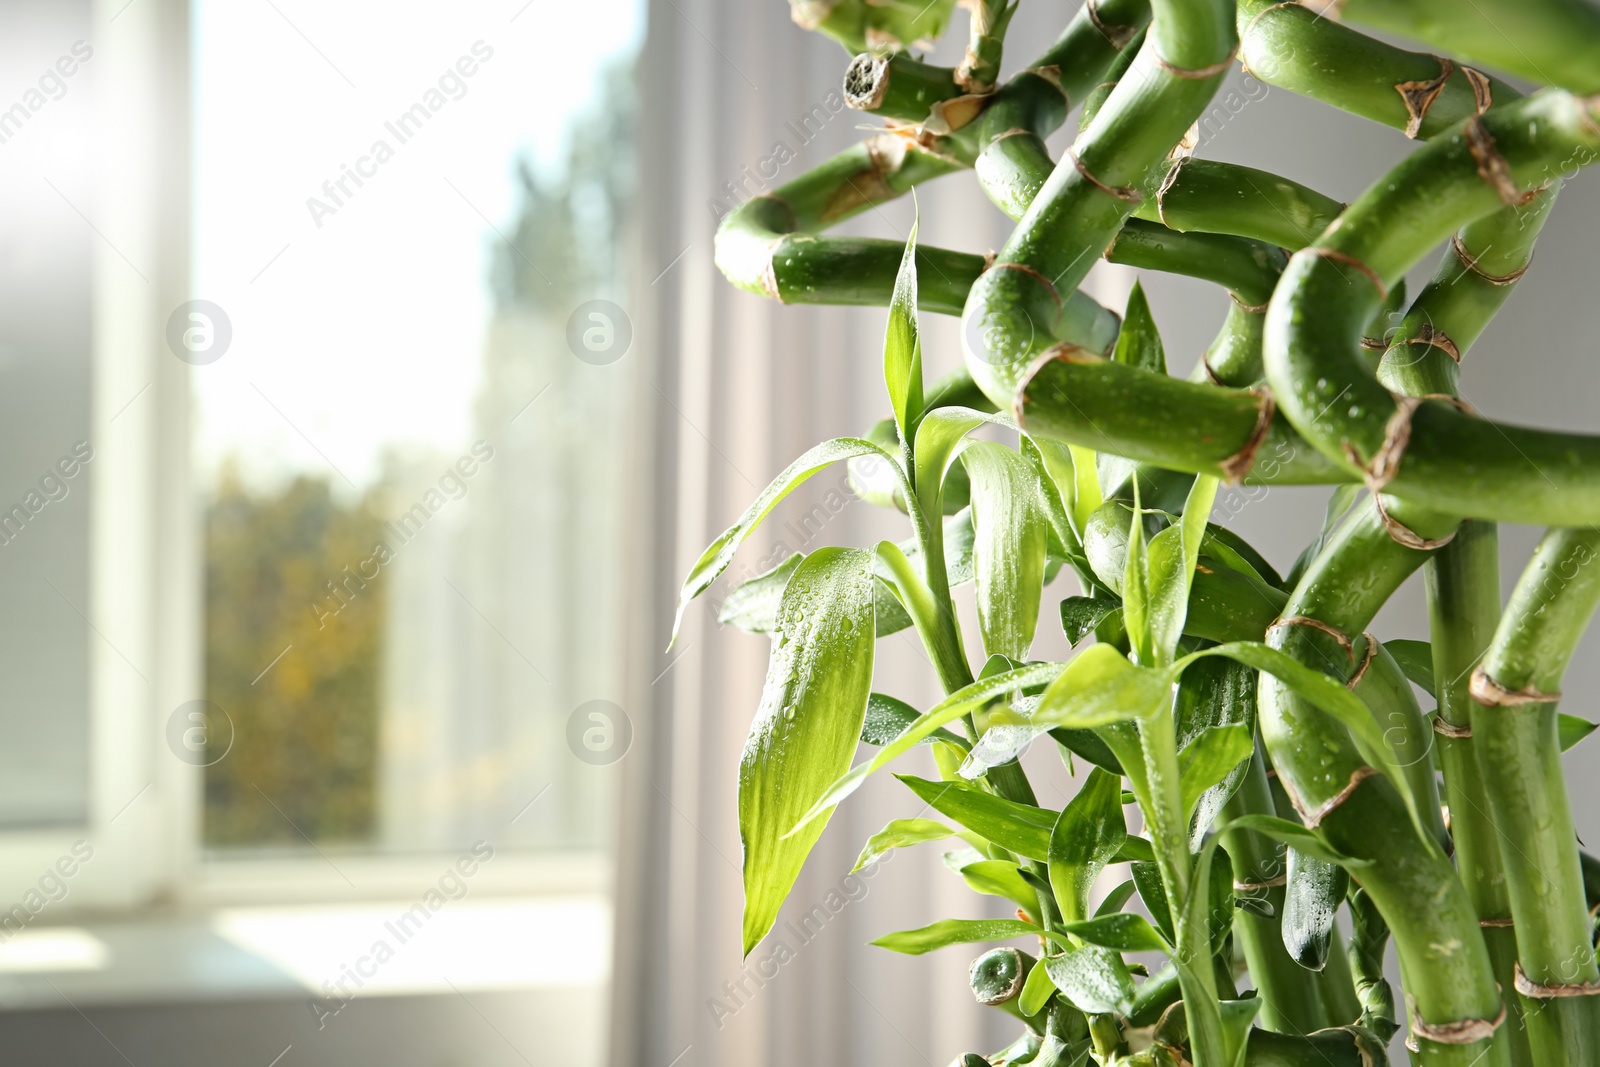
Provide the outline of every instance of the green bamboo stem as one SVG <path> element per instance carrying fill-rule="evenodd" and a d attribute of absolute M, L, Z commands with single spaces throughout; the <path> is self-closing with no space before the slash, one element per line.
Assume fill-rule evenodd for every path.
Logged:
<path fill-rule="evenodd" d="M 1582 0 L 1476 0 L 1464 5 L 1451 0 L 1317 0 L 1308 5 L 1335 16 L 1419 39 L 1451 53 L 1494 66 L 1531 80 L 1582 94 L 1600 92 L 1600 9 Z"/>
<path fill-rule="evenodd" d="M 1301 184 L 1260 169 L 1185 156 L 1172 161 L 1156 185 L 1156 193 L 1134 209 L 1134 217 L 1159 222 L 1178 232 L 1197 230 L 1252 239 L 1295 251 L 1312 242 L 1342 212 L 1344 204 Z"/>
<path fill-rule="evenodd" d="M 1286 865 L 1282 846 L 1255 831 L 1229 829 L 1229 822 L 1247 814 L 1275 814 L 1264 760 L 1257 752 L 1240 787 L 1220 812 L 1218 829 L 1232 865 L 1236 899 L 1251 898 L 1257 907 L 1242 907 L 1235 913 L 1233 929 L 1244 955 L 1251 979 L 1263 1002 L 1257 1024 L 1274 1032 L 1304 1035 L 1354 1019 L 1335 1020 L 1325 1003 L 1315 974 L 1300 966 L 1285 950 L 1280 926 L 1286 897 L 1282 879 Z"/>
<path fill-rule="evenodd" d="M 847 67 L 843 82 L 844 101 L 852 108 L 907 122 L 920 123 L 928 118 L 932 109 L 964 95 L 964 89 L 957 83 L 955 69 L 922 62 L 902 53 L 890 56 L 862 52 Z"/>
<path fill-rule="evenodd" d="M 956 72 L 956 81 L 970 94 L 982 95 L 993 92 L 998 80 L 1005 32 L 1016 7 L 1014 0 L 1008 4 L 1008 0 L 974 0 L 970 7 L 969 43 L 963 60 Z"/>
<path fill-rule="evenodd" d="M 1395 785 L 1363 762 L 1344 729 L 1269 675 L 1262 675 L 1260 709 L 1262 735 L 1282 783 L 1303 818 L 1341 852 L 1373 863 L 1350 871 L 1381 912 L 1393 932 L 1412 1003 L 1412 1026 L 1429 1064 L 1508 1064 L 1508 1042 L 1490 1035 L 1503 1007 L 1472 904 L 1462 883 L 1436 843 L 1420 839 Z M 1305 664 L 1340 677 L 1359 669 L 1352 635 L 1363 633 L 1376 611 L 1428 554 L 1395 543 L 1371 502 L 1358 509 L 1337 531 L 1303 578 L 1284 609 L 1286 618 L 1314 621 L 1274 626 L 1267 641 Z M 1405 518 L 1428 537 L 1448 532 L 1453 521 L 1412 512 Z"/>
<path fill-rule="evenodd" d="M 1480 112 L 1487 101 L 1504 104 L 1520 96 L 1512 87 L 1496 79 L 1432 55 L 1398 48 L 1324 18 L 1313 3 L 1278 4 L 1273 0 L 1240 0 L 1237 10 L 1241 44 L 1240 57 L 1247 71 L 1260 80 L 1426 139 Z"/>
<path fill-rule="evenodd" d="M 1524 995 L 1535 1062 L 1585 1064 L 1600 1060 L 1600 973 L 1596 963 L 1582 869 L 1560 761 L 1556 708 L 1562 674 L 1600 600 L 1600 567 L 1591 566 L 1600 554 L 1600 529 L 1554 529 L 1546 535 L 1517 586 L 1472 683 L 1471 731 L 1483 785 L 1481 799 L 1503 832 L 1500 840 L 1521 973 L 1516 989 Z"/>
<path fill-rule="evenodd" d="M 1443 770 L 1457 864 L 1481 927 L 1501 989 L 1512 990 L 1517 949 L 1498 828 L 1483 802 L 1485 786 L 1479 770 L 1471 727 L 1470 675 L 1490 641 L 1500 614 L 1498 533 L 1495 524 L 1469 520 L 1463 523 L 1454 539 L 1430 558 L 1425 570 L 1439 719 L 1443 725 L 1438 740 L 1439 761 Z M 1515 1064 L 1533 1064 L 1520 999 L 1507 995 L 1507 1032 Z"/>
<path fill-rule="evenodd" d="M 1524 523 L 1600 523 L 1600 438 L 1491 423 L 1438 401 L 1421 402 L 1408 419 L 1398 400 L 1366 370 L 1358 353 L 1362 328 L 1392 284 L 1430 247 L 1448 238 L 1453 230 L 1503 207 L 1502 197 L 1519 199 L 1523 187 L 1580 150 L 1592 154 L 1600 143 L 1600 127 L 1586 104 L 1562 92 L 1548 91 L 1473 119 L 1460 135 L 1437 139 L 1401 163 L 1342 215 L 1340 225 L 1291 260 L 1267 315 L 1266 369 L 1280 408 L 1317 449 L 1355 476 L 1368 477 L 1394 495 L 1443 512 Z"/>

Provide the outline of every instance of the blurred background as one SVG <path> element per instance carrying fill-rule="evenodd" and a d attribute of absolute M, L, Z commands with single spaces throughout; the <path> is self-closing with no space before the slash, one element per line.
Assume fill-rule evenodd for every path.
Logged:
<path fill-rule="evenodd" d="M 786 920 L 843 897 L 771 967 L 740 959 L 736 765 L 765 671 L 767 641 L 716 625 L 720 584 L 664 652 L 680 574 L 776 472 L 816 440 L 860 432 L 883 415 L 879 309 L 780 308 L 728 287 L 710 261 L 717 219 L 745 198 L 799 176 L 875 124 L 836 96 L 846 55 L 793 25 L 782 0 L 487 0 L 457 5 L 289 0 L 0 0 L 0 713 L 0 1038 L 8 1062 L 64 1064 L 696 1065 L 938 1063 L 1009 1039 L 970 999 L 960 952 L 907 960 L 864 945 L 885 931 L 985 909 L 929 850 L 911 850 L 845 881 L 863 839 L 912 807 L 893 779 L 875 780 L 836 815 L 793 895 Z M 1600 193 L 1580 178 L 1561 197 L 1530 274 L 1467 361 L 1464 394 L 1494 416 L 1589 430 L 1600 392 L 1591 352 L 1600 324 L 1589 256 L 1600 241 Z M 1401 135 L 1253 82 L 1243 107 L 1202 121 L 1198 154 L 1263 167 L 1351 200 L 1410 148 Z M 782 505 L 731 568 L 736 582 L 795 550 L 903 536 L 900 518 L 852 500 L 841 468 L 821 475 Z M 1218 513 L 1284 568 L 1321 524 L 1325 491 L 1279 487 L 1225 492 Z M 979 252 L 1000 247 L 1011 227 L 966 175 L 919 189 L 923 241 Z M 1227 296 L 1197 281 L 1143 275 L 1175 372 L 1186 373 L 1222 320 Z M 905 633 L 880 647 L 877 688 L 924 706 L 938 695 L 920 650 Z M 1011 29 L 1008 72 L 1059 31 L 1071 12 L 1028 1 Z M 1600 839 L 1594 749 L 1568 754 L 1579 832 Z M 1568 675 L 1566 711 L 1591 718 L 1600 672 L 1593 635 Z M 1380 637 L 1427 636 L 1419 583 L 1379 618 Z M 904 238 L 915 210 L 909 198 L 855 219 L 841 231 Z M 1052 752 L 1030 755 L 1043 803 L 1059 807 L 1076 787 Z M 929 376 L 958 364 L 955 322 L 924 319 Z M 1120 309 L 1136 272 L 1099 264 L 1087 288 Z M 1508 589 L 1539 531 L 1506 531 Z M 966 30 L 960 14 L 935 59 L 957 61 Z M 1036 656 L 1065 654 L 1057 628 L 1043 625 Z M 1077 590 L 1066 576 L 1047 593 L 1047 609 Z"/>

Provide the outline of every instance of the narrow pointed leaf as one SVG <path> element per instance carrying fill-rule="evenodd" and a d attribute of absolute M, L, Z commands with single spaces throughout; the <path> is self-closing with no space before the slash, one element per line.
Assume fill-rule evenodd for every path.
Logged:
<path fill-rule="evenodd" d="M 1091 634 L 1099 624 L 1114 612 L 1121 610 L 1120 600 L 1106 597 L 1072 596 L 1064 599 L 1060 605 L 1062 626 L 1070 645 L 1075 647 Z"/>
<path fill-rule="evenodd" d="M 1130 293 L 1123 320 L 1113 352 L 1113 361 L 1165 375 L 1167 371 L 1164 349 L 1146 297 L 1139 282 L 1135 281 Z"/>
<path fill-rule="evenodd" d="M 969 477 L 971 496 L 970 512 L 975 536 L 973 558 L 980 630 L 986 652 L 1024 660 L 1031 646 L 1038 620 L 1045 573 L 1048 523 L 1037 469 L 1015 450 L 992 442 L 971 442 L 960 454 Z"/>
<path fill-rule="evenodd" d="M 1242 725 L 1218 726 L 1206 732 L 1181 751 L 1179 760 L 1181 788 L 1185 818 L 1192 816 L 1202 796 L 1213 787 L 1224 781 L 1252 756 L 1254 748 L 1251 730 Z"/>
<path fill-rule="evenodd" d="M 1298 823 L 1265 814 L 1253 814 L 1231 819 L 1228 824 L 1229 830 L 1247 830 L 1261 833 L 1308 855 L 1350 870 L 1370 866 L 1372 861 L 1346 856 L 1330 846 L 1315 832 Z"/>
<path fill-rule="evenodd" d="M 923 819 L 904 819 L 890 821 L 884 829 L 868 839 L 851 873 L 859 871 L 895 849 L 947 838 L 957 834 L 953 828 L 935 820 Z"/>
<path fill-rule="evenodd" d="M 1045 691 L 1037 708 L 1027 720 L 1036 725 L 1060 726 L 1083 729 L 1147 717 L 1170 700 L 1172 677 L 1168 672 L 1134 666 L 1112 646 L 1096 644 L 1087 648 L 1073 659 L 1062 673 Z M 991 717 L 993 723 L 1023 722 L 1020 717 L 1001 711 Z"/>
<path fill-rule="evenodd" d="M 970 889 L 978 893 L 1000 897 L 1016 904 L 1031 915 L 1036 915 L 1039 908 L 1039 897 L 1037 891 L 1022 877 L 1016 864 L 1000 860 L 982 860 L 963 866 L 959 872 Z"/>
<path fill-rule="evenodd" d="M 1089 943 L 1122 952 L 1156 951 L 1170 953 L 1172 947 L 1161 934 L 1157 932 L 1143 916 L 1128 912 L 1115 912 L 1110 914 L 1078 921 L 1065 921 L 1058 928 Z"/>
<path fill-rule="evenodd" d="M 965 435 L 978 426 L 987 423 L 1018 429 L 1014 420 L 999 414 L 981 412 L 974 409 L 954 406 L 928 411 L 916 428 L 914 451 L 914 481 L 918 488 L 917 498 L 929 524 L 939 521 L 942 510 L 942 488 L 946 474 Z"/>
<path fill-rule="evenodd" d="M 1112 890 L 1095 910 L 1095 918 L 1120 911 L 1136 891 L 1136 887 L 1131 878 L 1121 883 Z"/>
<path fill-rule="evenodd" d="M 1597 728 L 1597 724 L 1565 713 L 1558 715 L 1558 733 L 1560 749 L 1564 752 L 1570 749 L 1585 738 Z"/>
<path fill-rule="evenodd" d="M 924 405 L 920 333 L 918 324 L 916 251 L 917 223 L 913 222 L 895 281 L 889 307 L 884 349 L 884 371 L 886 386 L 902 441 L 911 442 Z"/>
<path fill-rule="evenodd" d="M 897 775 L 918 797 L 935 810 L 1002 848 L 1026 858 L 1044 862 L 1048 860 L 1050 835 L 1060 813 L 1007 800 L 961 782 L 935 782 L 909 775 Z"/>
<path fill-rule="evenodd" d="M 892 742 L 886 745 L 869 760 L 852 768 L 834 782 L 823 796 L 796 824 L 797 831 L 854 791 L 872 774 L 914 747 L 923 739 L 942 727 L 1010 692 L 1051 681 L 1064 669 L 1062 664 L 1040 663 L 969 685 L 951 695 L 923 715 Z"/>
<path fill-rule="evenodd" d="M 900 471 L 899 463 L 873 443 L 859 438 L 837 438 L 815 446 L 796 460 L 766 487 L 742 517 L 709 545 L 691 569 L 681 588 L 671 638 L 676 640 L 687 605 L 708 588 L 726 569 L 743 541 L 765 518 L 778 503 L 797 487 L 832 463 L 860 456 L 877 454 Z"/>
<path fill-rule="evenodd" d="M 945 919 L 921 928 L 892 933 L 871 941 L 873 945 L 909 955 L 919 955 L 955 944 L 985 943 L 1010 940 L 1019 937 L 1043 934 L 1041 927 L 1018 920 L 967 920 Z"/>
<path fill-rule="evenodd" d="M 1157 864 L 1153 860 L 1134 862 L 1129 869 L 1139 895 L 1155 924 L 1168 941 L 1176 944 L 1176 931 L 1164 885 L 1161 880 Z"/>
<path fill-rule="evenodd" d="M 1049 841 L 1049 876 L 1052 889 L 1065 920 L 1075 921 L 1087 917 L 1089 893 L 1094 881 L 1106 864 L 1113 861 L 1127 836 L 1120 798 L 1120 779 L 1097 767 L 1090 772 L 1079 791 L 1066 806 L 1052 829 Z"/>
<path fill-rule="evenodd" d="M 1029 973 L 1019 997 L 1019 1007 L 1023 1015 L 1032 1016 L 1042 1010 L 1056 990 L 1046 968 L 1036 965 Z"/>
<path fill-rule="evenodd" d="M 1396 639 L 1384 642 L 1384 647 L 1394 659 L 1408 679 L 1437 700 L 1437 693 L 1433 670 L 1431 643 L 1406 639 Z"/>
<path fill-rule="evenodd" d="M 893 697 L 882 693 L 872 692 L 869 697 L 860 738 L 862 742 L 877 746 L 883 746 L 891 743 L 904 733 L 905 729 L 919 718 L 920 714 L 915 708 Z M 918 743 L 929 743 L 935 740 L 944 741 L 965 748 L 967 743 L 949 730 L 941 728 L 930 733 Z"/>
<path fill-rule="evenodd" d="M 1181 521 L 1154 537 L 1148 545 L 1148 603 L 1150 639 L 1157 659 L 1147 665 L 1171 663 L 1186 619 L 1194 572 L 1210 512 L 1214 503 L 1218 482 L 1215 477 L 1201 476 L 1196 478 L 1188 496 Z"/>
<path fill-rule="evenodd" d="M 818 819 L 798 836 L 786 833 L 847 767 L 857 746 L 871 685 L 874 645 L 872 622 L 874 577 L 871 552 L 824 547 L 812 554 L 796 571 L 785 591 L 762 699 L 741 759 L 739 783 L 739 825 L 743 845 L 745 902 L 742 945 L 746 954 L 767 934 L 827 819 Z"/>

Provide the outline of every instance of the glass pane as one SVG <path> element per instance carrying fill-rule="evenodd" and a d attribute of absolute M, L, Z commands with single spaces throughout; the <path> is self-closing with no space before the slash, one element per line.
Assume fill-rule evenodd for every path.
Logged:
<path fill-rule="evenodd" d="M 632 184 L 630 66 L 643 18 L 633 0 L 485 16 L 479 10 L 344 4 L 288 9 L 205 0 L 197 5 L 195 295 L 192 342 L 198 422 L 195 462 L 206 493 L 206 698 L 204 843 L 215 850 L 337 848 L 389 853 L 457 851 L 482 838 L 499 847 L 582 850 L 598 845 L 616 776 L 606 765 L 628 730 L 605 715 L 620 683 L 615 582 L 623 437 L 630 420 L 612 401 L 629 370 L 620 242 Z"/>
<path fill-rule="evenodd" d="M 99 239 L 88 220 L 93 214 L 90 148 L 92 55 L 88 2 L 39 2 L 0 5 L 0 68 L 13 73 L 0 110 L 0 147 L 7 163 L 0 170 L 0 577 L 0 690 L 0 829 L 19 829 L 86 822 L 88 808 L 89 742 L 89 506 L 95 449 L 115 426 L 91 426 L 91 262 Z M 138 668 L 128 664 L 127 684 L 139 685 Z"/>

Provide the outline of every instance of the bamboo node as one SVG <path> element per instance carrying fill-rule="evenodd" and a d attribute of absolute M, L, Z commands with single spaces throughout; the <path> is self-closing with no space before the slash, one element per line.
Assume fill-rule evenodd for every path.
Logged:
<path fill-rule="evenodd" d="M 1420 551 L 1433 551 L 1450 543 L 1457 531 L 1453 530 L 1442 538 L 1424 538 L 1392 516 L 1388 510 L 1381 492 L 1374 491 L 1373 496 L 1378 516 L 1390 538 L 1404 547 Z"/>
<path fill-rule="evenodd" d="M 1414 1036 L 1439 1044 L 1465 1045 L 1487 1040 L 1493 1037 L 1506 1018 L 1506 1005 L 1503 998 L 1498 1012 L 1492 1020 L 1480 1019 L 1466 1019 L 1448 1023 L 1436 1024 L 1425 1022 L 1413 1001 L 1408 995 L 1411 1009 L 1411 1029 Z"/>
<path fill-rule="evenodd" d="M 1422 402 L 1421 398 L 1403 395 L 1395 395 L 1396 409 L 1386 424 L 1384 441 L 1367 466 L 1367 479 L 1369 487 L 1376 495 L 1397 475 L 1411 436 L 1413 414 Z"/>
<path fill-rule="evenodd" d="M 1366 672 L 1376 656 L 1379 646 L 1378 640 L 1369 632 L 1363 632 L 1362 636 L 1365 643 L 1364 655 L 1360 664 L 1355 672 L 1346 684 L 1347 689 L 1354 691 L 1363 679 Z"/>
<path fill-rule="evenodd" d="M 1184 68 L 1174 65 L 1160 55 L 1158 51 L 1152 50 L 1156 64 L 1164 71 L 1174 77 L 1189 80 L 1203 80 L 1224 73 L 1229 69 L 1237 55 L 1239 47 L 1237 42 L 1222 61 L 1199 68 Z"/>
<path fill-rule="evenodd" d="M 1233 303 L 1242 310 L 1251 314 L 1262 314 L 1266 312 L 1270 304 L 1270 300 L 1259 304 L 1249 304 L 1245 302 L 1234 292 L 1230 290 L 1229 295 Z"/>
<path fill-rule="evenodd" d="M 1536 999 L 1557 999 L 1600 995 L 1600 980 L 1584 983 L 1550 984 L 1535 983 L 1528 978 L 1518 961 L 1514 970 L 1514 984 L 1516 991 L 1524 996 Z"/>
<path fill-rule="evenodd" d="M 1452 248 L 1464 267 L 1490 284 L 1498 286 L 1512 285 L 1524 275 L 1531 265 L 1531 254 L 1528 263 L 1506 275 L 1493 275 L 1482 268 L 1477 258 L 1471 255 L 1465 247 L 1459 232 L 1451 238 Z"/>
<path fill-rule="evenodd" d="M 1519 190 L 1512 176 L 1508 162 L 1500 152 L 1492 135 L 1480 117 L 1475 116 L 1465 125 L 1465 136 L 1469 150 L 1476 164 L 1477 172 L 1484 182 L 1490 186 L 1506 206 L 1522 206 L 1539 194 L 1537 189 L 1525 193 Z"/>
<path fill-rule="evenodd" d="M 1514 928 L 1514 919 L 1507 917 L 1496 917 L 1492 918 L 1479 919 L 1479 926 L 1482 928 Z"/>
<path fill-rule="evenodd" d="M 1209 347 L 1202 354 L 1201 366 L 1209 382 L 1214 385 L 1226 387 L 1227 384 L 1219 377 L 1209 362 Z"/>
<path fill-rule="evenodd" d="M 1444 330 L 1439 330 L 1430 324 L 1424 324 L 1415 336 L 1410 339 L 1408 343 L 1413 344 L 1421 344 L 1438 348 L 1443 351 L 1456 363 L 1460 364 L 1462 356 L 1459 348 Z"/>
<path fill-rule="evenodd" d="M 1487 76 L 1474 68 L 1462 65 L 1461 70 L 1473 93 L 1477 115 L 1481 115 L 1491 107 L 1493 103 L 1492 84 Z"/>
<path fill-rule="evenodd" d="M 969 46 L 954 75 L 955 82 L 969 94 L 981 96 L 992 94 L 996 87 L 993 81 L 980 80 L 976 71 L 984 65 L 984 61 Z"/>
<path fill-rule="evenodd" d="M 1105 194 L 1132 204 L 1140 204 L 1143 198 L 1137 190 L 1126 186 L 1112 186 L 1103 182 L 1088 170 L 1074 149 L 1069 148 L 1066 153 L 1079 174 Z"/>
<path fill-rule="evenodd" d="M 1439 96 L 1454 70 L 1454 63 L 1446 57 L 1433 56 L 1440 66 L 1440 73 L 1433 79 L 1425 81 L 1411 81 L 1399 83 L 1394 86 L 1404 102 L 1409 116 L 1404 131 L 1406 138 L 1413 139 L 1417 138 L 1428 111 Z"/>
<path fill-rule="evenodd" d="M 1321 620 L 1309 616 L 1297 615 L 1278 619 L 1268 627 L 1268 634 L 1282 626 L 1302 626 L 1317 630 L 1334 638 L 1346 652 L 1353 666 L 1355 662 L 1353 643 L 1349 637 L 1333 626 Z"/>
<path fill-rule="evenodd" d="M 1385 352 L 1389 346 L 1388 342 L 1381 338 L 1377 337 L 1363 336 L 1360 340 L 1360 346 L 1363 350 Z"/>
<path fill-rule="evenodd" d="M 1275 401 L 1269 389 L 1264 386 L 1254 386 L 1247 391 L 1257 399 L 1257 419 L 1250 436 L 1239 450 L 1220 464 L 1221 472 L 1230 484 L 1240 484 L 1252 468 L 1256 453 L 1270 432 L 1271 424 L 1276 410 Z M 1208 376 L 1213 375 L 1210 365 L 1203 359 Z"/>
<path fill-rule="evenodd" d="M 1086 0 L 1085 9 L 1091 22 L 1106 40 L 1119 51 L 1126 47 L 1138 33 L 1138 27 L 1118 24 L 1108 24 L 1100 16 L 1096 0 Z"/>
<path fill-rule="evenodd" d="M 1059 65 L 1049 64 L 1030 68 L 1021 73 L 1036 76 L 1052 85 L 1061 95 L 1066 106 L 1070 108 L 1071 104 L 1070 97 L 1061 83 Z"/>
<path fill-rule="evenodd" d="M 1336 793 L 1310 811 L 1300 810 L 1307 829 L 1317 829 L 1325 818 L 1348 800 L 1362 782 L 1378 774 L 1377 770 L 1363 763 L 1353 771 L 1347 784 Z M 1297 810 L 1301 809 L 1301 802 L 1295 794 L 1291 793 L 1291 800 L 1295 802 Z"/>
<path fill-rule="evenodd" d="M 1454 739 L 1469 739 L 1473 736 L 1470 724 L 1466 725 L 1460 725 L 1448 722 L 1440 713 L 1432 719 L 1432 728 L 1435 733 L 1443 737 Z"/>
<path fill-rule="evenodd" d="M 1350 266 L 1362 273 L 1372 284 L 1379 294 L 1380 300 L 1387 299 L 1388 289 L 1381 277 L 1372 267 L 1356 257 L 1338 250 L 1314 245 L 1301 250 L 1300 254 L 1307 254 Z"/>
<path fill-rule="evenodd" d="M 1474 701 L 1485 707 L 1505 707 L 1558 702 L 1561 698 L 1560 692 L 1543 693 L 1531 686 L 1515 690 L 1494 679 L 1480 666 L 1474 670 L 1469 683 L 1469 694 Z"/>
<path fill-rule="evenodd" d="M 1001 269 L 1018 271 L 1033 278 L 1044 288 L 1058 308 L 1061 306 L 1062 301 L 1052 281 L 1037 270 L 1025 264 L 1010 262 L 989 264 L 991 269 Z"/>
<path fill-rule="evenodd" d="M 1165 196 L 1176 182 L 1178 174 L 1187 160 L 1192 157 L 1188 155 L 1182 155 L 1175 158 L 1173 164 L 1165 176 L 1156 193 L 1156 204 L 1159 221 L 1164 225 L 1169 225 L 1164 215 L 1164 200 Z"/>
<path fill-rule="evenodd" d="M 1233 881 L 1233 888 L 1235 892 L 1258 892 L 1287 885 L 1287 875 L 1283 874 L 1264 881 L 1252 882 Z"/>

